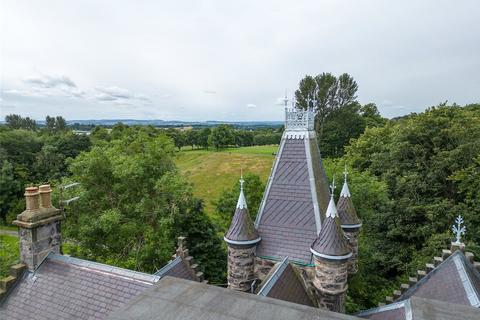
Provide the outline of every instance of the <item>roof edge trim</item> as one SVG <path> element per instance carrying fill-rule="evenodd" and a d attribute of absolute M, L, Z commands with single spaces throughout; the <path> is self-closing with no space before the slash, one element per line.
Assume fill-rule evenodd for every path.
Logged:
<path fill-rule="evenodd" d="M 173 260 L 171 261 L 154 273 L 154 275 L 161 277 L 162 277 L 169 271 L 179 263 L 181 262 L 181 258 L 182 257 L 178 256 Z"/>
<path fill-rule="evenodd" d="M 352 256 L 352 252 L 349 253 L 345 255 L 337 256 L 323 254 L 318 252 L 311 248 L 310 247 L 310 251 L 314 254 L 314 256 L 323 258 L 333 260 L 342 260 L 350 258 Z"/>
<path fill-rule="evenodd" d="M 283 273 L 288 265 L 288 256 L 282 260 L 282 261 L 275 271 L 270 276 L 257 294 L 258 295 L 263 296 L 267 296 L 270 291 Z"/>
<path fill-rule="evenodd" d="M 305 149 L 307 160 L 307 165 L 309 177 L 309 181 L 311 194 L 315 216 L 315 220 L 317 235 L 318 236 L 321 230 L 322 226 L 321 221 L 319 204 L 317 196 L 317 191 L 315 181 L 315 176 L 312 164 L 312 158 L 310 146 L 309 139 L 305 139 Z"/>
<path fill-rule="evenodd" d="M 360 228 L 362 225 L 362 223 L 358 224 L 352 225 L 345 224 L 344 226 L 342 223 L 341 227 L 344 229 L 351 229 Z"/>
<path fill-rule="evenodd" d="M 255 244 L 261 241 L 261 237 L 256 238 L 258 239 L 250 240 L 241 241 L 239 240 L 231 240 L 227 238 L 224 235 L 224 241 L 225 241 L 230 244 L 237 245 L 244 245 Z"/>

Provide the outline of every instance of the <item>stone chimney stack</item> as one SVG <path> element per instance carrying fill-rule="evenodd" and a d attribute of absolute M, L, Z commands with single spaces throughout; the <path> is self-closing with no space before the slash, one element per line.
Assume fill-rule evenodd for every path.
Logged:
<path fill-rule="evenodd" d="M 315 263 L 315 276 L 313 282 L 316 289 L 317 302 L 320 307 L 333 311 L 343 313 L 345 312 L 345 305 L 346 293 L 348 286 L 347 282 L 348 278 L 348 262 L 353 254 L 341 227 L 333 197 L 333 187 L 332 194 L 326 213 L 326 218 L 319 234 L 310 249 L 313 254 Z"/>
<path fill-rule="evenodd" d="M 236 210 L 232 220 L 231 225 L 224 238 L 228 246 L 228 288 L 240 291 L 247 292 L 251 290 L 252 284 L 255 279 L 255 275 L 254 271 L 256 247 L 261 239 L 258 234 L 249 215 L 245 197 L 243 191 L 243 185 L 244 181 L 242 177 L 240 180 L 241 188 Z"/>
<path fill-rule="evenodd" d="M 39 187 L 29 187 L 25 189 L 26 206 L 26 210 L 17 216 L 17 220 L 13 221 L 13 224 L 19 227 L 20 249 L 20 257 L 23 263 L 26 264 L 29 270 L 34 271 L 48 254 L 49 252 L 60 253 L 61 237 L 61 228 L 60 224 L 64 217 L 60 210 L 52 206 L 51 199 L 51 190 L 50 185 L 43 185 Z"/>

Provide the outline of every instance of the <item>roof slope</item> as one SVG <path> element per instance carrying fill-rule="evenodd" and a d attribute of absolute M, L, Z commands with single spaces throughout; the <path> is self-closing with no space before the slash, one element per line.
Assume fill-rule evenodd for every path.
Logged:
<path fill-rule="evenodd" d="M 183 260 L 181 256 L 177 256 L 174 260 L 171 261 L 165 266 L 153 274 L 161 278 L 166 276 L 170 276 L 184 279 L 194 281 L 199 281 L 197 276 L 195 275 L 195 271 L 188 265 Z"/>
<path fill-rule="evenodd" d="M 399 302 L 361 312 L 356 314 L 356 316 L 372 320 L 428 320 L 432 319 L 439 320 L 455 320 L 459 319 L 466 320 L 474 320 L 480 318 L 480 310 L 476 308 L 443 302 L 440 301 L 416 297 L 412 297 L 412 298 Z"/>
<path fill-rule="evenodd" d="M 158 277 L 146 274 L 55 254 L 50 254 L 35 272 L 27 272 L 11 292 L 0 308 L 0 318 L 7 319 L 103 319 L 114 310 L 120 307 L 152 286 Z"/>
<path fill-rule="evenodd" d="M 307 290 L 303 284 L 302 281 L 292 265 L 289 262 L 288 258 L 285 258 L 282 262 L 276 265 L 274 269 L 263 282 L 262 286 L 257 294 L 260 295 L 282 300 L 314 307 L 316 306 L 310 296 L 308 295 Z"/>
<path fill-rule="evenodd" d="M 281 320 L 299 319 L 306 320 L 323 320 L 358 319 L 358 318 L 346 315 L 269 298 L 205 284 L 171 277 L 164 277 L 150 290 L 146 291 L 126 305 L 112 314 L 109 319 L 120 320 L 126 319 L 163 320 L 172 320 L 176 319 L 189 320 L 231 320 L 248 319 Z"/>
<path fill-rule="evenodd" d="M 310 247 L 321 228 L 321 212 L 325 212 L 329 199 L 328 185 L 318 149 L 314 132 L 308 132 L 295 138 L 286 131 L 283 136 L 279 150 L 255 224 L 259 234 L 262 239 L 257 249 L 257 255 L 280 260 L 287 256 L 293 261 L 309 264 L 312 262 Z"/>
<path fill-rule="evenodd" d="M 357 215 L 355 208 L 351 199 L 351 196 L 348 187 L 347 182 L 345 181 L 341 192 L 340 197 L 337 203 L 337 207 L 338 213 L 342 227 L 354 226 L 358 227 L 361 223 Z"/>
<path fill-rule="evenodd" d="M 319 257 L 335 259 L 342 258 L 348 258 L 353 254 L 348 244 L 346 238 L 340 224 L 340 222 L 332 194 L 327 210 L 326 217 L 322 229 L 311 247 L 312 252 Z"/>
<path fill-rule="evenodd" d="M 438 300 L 446 302 L 469 306 L 480 307 L 480 274 L 473 267 L 461 251 L 457 251 L 449 257 L 403 294 L 398 300 L 402 300 L 407 299 L 413 296 Z"/>
<path fill-rule="evenodd" d="M 260 240 L 257 231 L 254 227 L 253 222 L 249 214 L 243 190 L 243 177 L 240 181 L 241 185 L 241 188 L 235 212 L 229 229 L 225 235 L 225 240 L 227 241 L 242 242 L 256 240 Z"/>

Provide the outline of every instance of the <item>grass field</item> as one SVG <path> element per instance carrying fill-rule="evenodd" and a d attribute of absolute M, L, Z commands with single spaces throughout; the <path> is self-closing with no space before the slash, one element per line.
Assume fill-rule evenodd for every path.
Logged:
<path fill-rule="evenodd" d="M 204 150 L 191 150 L 185 149 L 178 153 L 176 159 L 176 164 L 184 176 L 188 178 L 194 185 L 194 195 L 204 200 L 207 214 L 212 215 L 215 209 L 213 202 L 216 201 L 223 190 L 231 188 L 234 183 L 239 179 L 241 170 L 245 173 L 249 172 L 260 176 L 263 181 L 266 182 L 270 173 L 278 146 L 252 146 L 254 147 L 231 148 L 220 151 Z"/>
<path fill-rule="evenodd" d="M 18 238 L 13 236 L 7 235 L 0 235 L 0 278 L 2 278 L 7 275 L 8 275 L 10 266 L 18 262 L 19 257 Z"/>

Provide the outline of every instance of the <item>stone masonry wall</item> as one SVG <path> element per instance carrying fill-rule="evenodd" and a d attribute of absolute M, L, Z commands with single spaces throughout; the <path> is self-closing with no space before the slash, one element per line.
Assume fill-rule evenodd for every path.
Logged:
<path fill-rule="evenodd" d="M 359 232 L 357 231 L 351 232 L 347 231 L 344 229 L 345 234 L 348 239 L 349 246 L 351 247 L 352 251 L 352 255 L 348 262 L 348 273 L 350 274 L 354 274 L 358 272 L 358 238 Z"/>
<path fill-rule="evenodd" d="M 255 274 L 256 278 L 258 278 L 260 282 L 264 280 L 272 268 L 275 266 L 276 262 L 271 260 L 261 259 L 263 258 L 256 257 L 255 260 Z"/>
<path fill-rule="evenodd" d="M 313 283 L 317 291 L 318 306 L 332 311 L 344 313 L 345 309 L 345 295 L 348 287 L 347 283 L 348 275 L 348 261 L 333 261 L 321 259 L 315 259 L 315 276 Z"/>
<path fill-rule="evenodd" d="M 241 291 L 250 291 L 252 283 L 255 279 L 254 266 L 255 268 L 255 252 L 256 246 L 254 246 L 247 248 L 228 246 L 228 288 Z"/>
<path fill-rule="evenodd" d="M 30 270 L 35 270 L 49 252 L 60 253 L 61 235 L 61 226 L 60 221 L 54 221 L 38 227 L 31 229 L 21 227 L 19 228 L 20 248 L 20 256 L 23 263 L 25 263 Z"/>

